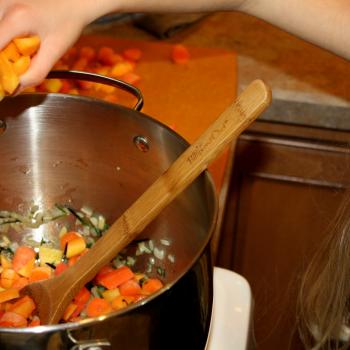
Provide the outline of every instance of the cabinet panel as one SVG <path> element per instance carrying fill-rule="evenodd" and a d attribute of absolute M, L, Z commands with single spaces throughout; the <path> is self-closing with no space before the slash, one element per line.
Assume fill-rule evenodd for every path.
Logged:
<path fill-rule="evenodd" d="M 302 349 L 296 330 L 296 301 L 301 275 L 313 254 L 326 234 L 343 199 L 350 178 L 349 151 L 346 144 L 303 139 L 301 134 L 298 138 L 248 132 L 238 140 L 235 153 L 233 172 L 221 238 L 217 264 L 235 271 L 246 277 L 252 288 L 255 303 L 254 318 L 256 339 L 258 344 L 258 349 Z"/>

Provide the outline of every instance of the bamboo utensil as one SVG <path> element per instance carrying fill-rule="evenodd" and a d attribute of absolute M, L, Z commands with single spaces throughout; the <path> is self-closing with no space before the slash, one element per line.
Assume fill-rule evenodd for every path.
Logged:
<path fill-rule="evenodd" d="M 28 294 L 32 296 L 36 303 L 42 324 L 53 324 L 58 322 L 67 306 L 79 290 L 96 275 L 100 268 L 110 261 L 126 246 L 179 194 L 197 178 L 207 167 L 210 162 L 234 139 L 246 128 L 267 108 L 271 101 L 271 91 L 261 80 L 255 80 L 242 93 L 196 141 L 122 214 L 109 229 L 94 245 L 90 251 L 79 259 L 77 263 L 56 277 L 28 285 L 22 290 L 24 294 Z"/>

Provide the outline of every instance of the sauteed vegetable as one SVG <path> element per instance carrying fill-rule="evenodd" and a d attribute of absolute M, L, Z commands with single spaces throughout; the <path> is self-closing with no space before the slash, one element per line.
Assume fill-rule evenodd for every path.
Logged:
<path fill-rule="evenodd" d="M 88 252 L 98 238 L 108 229 L 104 216 L 95 213 L 89 208 L 85 207 L 78 211 L 69 207 L 57 205 L 52 209 L 45 212 L 39 211 L 38 207 L 32 207 L 26 215 L 0 210 L 0 266 L 0 327 L 30 327 L 40 325 L 40 318 L 35 314 L 36 306 L 31 297 L 20 295 L 20 290 L 29 283 L 57 276 L 77 262 L 80 257 Z M 154 293 L 163 287 L 163 283 L 161 279 L 165 275 L 165 271 L 156 262 L 166 258 L 173 262 L 175 258 L 171 253 L 166 256 L 165 252 L 171 243 L 164 238 L 156 244 L 150 240 L 135 242 L 135 256 L 126 255 L 126 250 L 101 269 L 92 281 L 78 292 L 63 314 L 62 322 L 74 322 L 89 317 L 95 317 L 124 308 Z M 24 235 L 23 244 L 18 244 L 10 240 L 7 235 L 12 230 L 23 231 L 29 227 L 33 229 L 43 228 L 45 223 L 51 223 L 56 220 L 61 221 L 65 223 L 55 226 L 57 232 L 52 241 L 41 239 L 38 243 L 33 235 L 28 237 Z M 149 254 L 149 262 L 145 271 L 140 272 L 135 270 L 135 263 L 138 257 L 144 254 Z"/>

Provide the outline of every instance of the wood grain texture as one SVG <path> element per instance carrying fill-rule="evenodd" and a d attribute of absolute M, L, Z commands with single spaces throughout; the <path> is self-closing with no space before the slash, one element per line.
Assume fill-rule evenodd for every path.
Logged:
<path fill-rule="evenodd" d="M 55 278 L 28 285 L 25 289 L 24 293 L 28 292 L 34 299 L 38 306 L 39 315 L 43 324 L 50 324 L 58 322 L 65 309 L 74 296 L 88 281 L 92 280 L 101 267 L 110 261 L 142 231 L 168 204 L 200 175 L 207 167 L 209 163 L 223 151 L 225 147 L 231 142 L 263 112 L 271 102 L 271 91 L 262 81 L 256 80 L 249 86 L 189 148 L 136 200 L 96 243 L 90 251 L 79 259 L 76 264 Z"/>

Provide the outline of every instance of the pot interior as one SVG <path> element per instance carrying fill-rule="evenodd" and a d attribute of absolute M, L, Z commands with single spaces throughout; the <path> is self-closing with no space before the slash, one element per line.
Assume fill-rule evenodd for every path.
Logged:
<path fill-rule="evenodd" d="M 54 94 L 46 95 L 28 94 L 6 99 L 2 102 L 0 113 L 0 157 L 2 164 L 0 175 L 0 210 L 9 210 L 23 212 L 34 203 L 45 209 L 58 204 L 67 204 L 75 208 L 87 206 L 104 215 L 110 224 L 117 218 L 149 187 L 185 149 L 188 145 L 183 139 L 171 130 L 143 114 L 127 108 L 89 98 Z M 163 279 L 166 283 L 172 283 L 180 278 L 196 261 L 208 243 L 213 229 L 216 216 L 216 203 L 214 189 L 209 175 L 205 172 L 196 181 L 162 212 L 156 220 L 144 230 L 140 237 L 151 239 L 155 245 L 161 245 L 161 239 L 171 244 L 161 246 L 165 253 L 163 259 L 156 259 L 155 267 L 150 274 L 157 275 L 157 267 L 164 269 L 166 273 Z M 57 227 L 53 225 L 43 225 L 40 229 L 28 230 L 25 236 L 31 235 L 38 239 L 52 239 L 57 233 Z M 136 270 L 144 270 L 149 258 L 146 253 L 137 259 Z M 10 238 L 21 243 L 24 237 L 13 230 L 9 232 Z M 168 255 L 174 256 L 176 261 L 170 261 Z"/>

